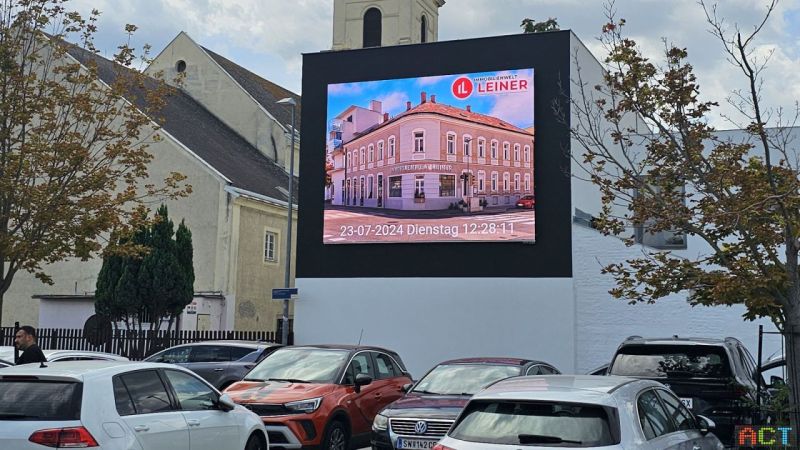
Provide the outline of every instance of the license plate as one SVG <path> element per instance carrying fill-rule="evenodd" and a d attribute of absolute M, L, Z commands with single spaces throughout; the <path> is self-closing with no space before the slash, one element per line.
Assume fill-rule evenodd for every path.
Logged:
<path fill-rule="evenodd" d="M 691 398 L 680 398 L 681 403 L 687 408 L 690 409 L 694 408 L 693 407 L 693 399 Z"/>
<path fill-rule="evenodd" d="M 397 445 L 397 449 L 413 449 L 424 450 L 431 449 L 435 446 L 438 441 L 434 440 L 410 439 L 398 438 Z"/>

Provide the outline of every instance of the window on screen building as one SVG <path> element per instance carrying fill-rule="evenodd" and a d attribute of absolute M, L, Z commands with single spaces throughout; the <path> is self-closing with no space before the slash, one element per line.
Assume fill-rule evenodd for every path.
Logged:
<path fill-rule="evenodd" d="M 396 177 L 389 177 L 389 197 L 402 197 L 402 179 L 401 175 Z"/>
<path fill-rule="evenodd" d="M 440 175 L 440 188 L 439 197 L 455 197 L 455 175 Z"/>

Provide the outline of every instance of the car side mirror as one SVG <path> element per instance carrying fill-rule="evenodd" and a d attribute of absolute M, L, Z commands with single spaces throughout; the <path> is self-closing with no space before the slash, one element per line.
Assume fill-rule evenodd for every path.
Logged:
<path fill-rule="evenodd" d="M 230 411 L 235 408 L 235 404 L 228 394 L 222 394 L 219 398 L 217 402 L 219 409 L 223 411 Z"/>
<path fill-rule="evenodd" d="M 410 391 L 413 386 L 413 383 L 406 383 L 401 387 L 402 392 L 407 393 Z"/>
<path fill-rule="evenodd" d="M 705 435 L 714 430 L 716 427 L 715 423 L 710 419 L 702 415 L 698 415 L 697 417 L 699 424 L 701 434 Z"/>
<path fill-rule="evenodd" d="M 770 387 L 774 388 L 778 388 L 784 386 L 785 382 L 782 377 L 774 375 L 770 377 Z"/>
<path fill-rule="evenodd" d="M 373 380 L 371 376 L 366 374 L 360 373 L 355 377 L 355 384 L 354 382 L 356 392 L 360 392 L 361 387 L 371 384 Z"/>

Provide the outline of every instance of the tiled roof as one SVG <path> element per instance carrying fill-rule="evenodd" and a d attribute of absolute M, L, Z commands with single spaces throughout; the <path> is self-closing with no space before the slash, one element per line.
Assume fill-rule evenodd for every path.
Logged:
<path fill-rule="evenodd" d="M 232 186 L 282 201 L 287 201 L 288 174 L 205 108 L 181 90 L 172 89 L 159 113 L 163 119 L 162 128 L 231 181 Z M 127 69 L 94 53 L 72 46 L 68 52 L 83 65 L 96 64 L 99 78 L 109 84 Z M 128 99 L 142 109 L 145 105 L 144 95 L 134 92 L 133 97 Z M 149 78 L 145 88 L 154 89 L 157 85 L 155 80 Z M 298 192 L 296 177 L 294 192 Z M 297 196 L 293 195 L 296 203 Z"/>
<path fill-rule="evenodd" d="M 275 104 L 283 98 L 292 97 L 297 103 L 295 121 L 295 126 L 299 133 L 300 127 L 301 106 L 301 96 L 294 93 L 255 74 L 203 46 L 204 51 L 213 59 L 245 89 L 250 95 L 288 130 L 291 126 L 291 108 Z"/>
<path fill-rule="evenodd" d="M 465 121 L 500 129 L 534 136 L 533 132 L 518 127 L 502 120 L 498 118 L 458 108 L 449 105 L 433 102 L 428 100 L 398 115 L 383 123 L 374 126 L 362 131 L 354 136 L 353 140 L 384 127 L 396 121 L 411 115 L 424 113 L 441 115 Z"/>

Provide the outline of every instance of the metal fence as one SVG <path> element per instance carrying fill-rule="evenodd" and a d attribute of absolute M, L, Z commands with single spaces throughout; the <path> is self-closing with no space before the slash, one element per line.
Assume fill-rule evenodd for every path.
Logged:
<path fill-rule="evenodd" d="M 281 339 L 280 333 L 267 331 L 153 331 L 117 330 L 92 332 L 79 329 L 37 328 L 37 342 L 41 349 L 96 351 L 118 354 L 133 360 L 140 360 L 161 350 L 176 345 L 202 341 L 225 340 L 240 340 L 278 343 Z M 13 346 L 17 327 L 1 327 L 0 332 L 0 346 Z M 293 333 L 289 334 L 289 343 L 293 343 Z"/>

